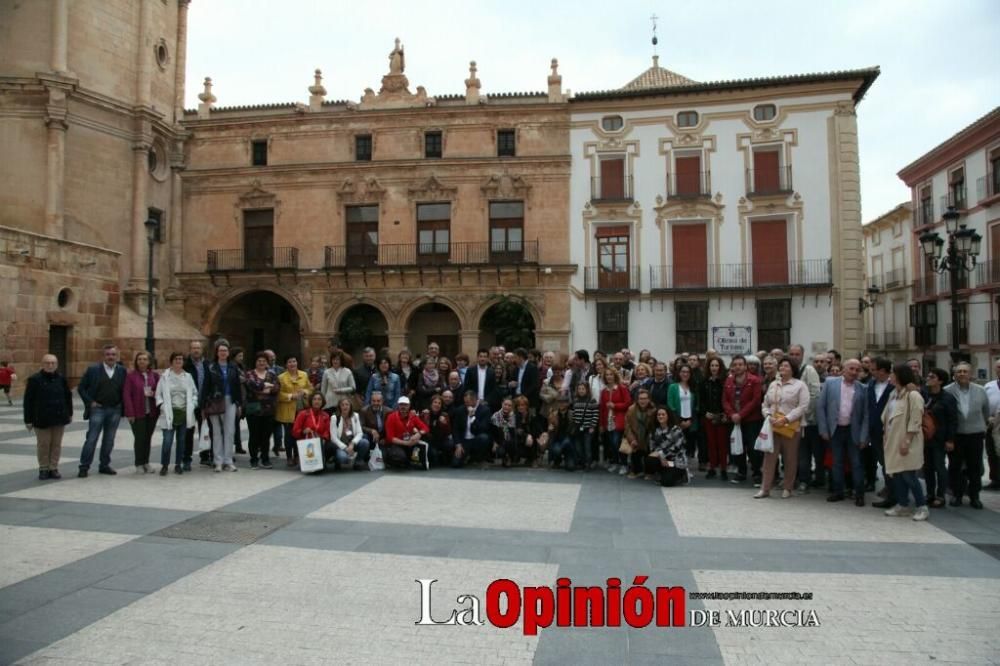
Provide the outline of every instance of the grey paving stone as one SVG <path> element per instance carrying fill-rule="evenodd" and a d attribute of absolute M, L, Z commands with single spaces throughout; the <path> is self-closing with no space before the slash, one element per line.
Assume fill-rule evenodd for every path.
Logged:
<path fill-rule="evenodd" d="M 13 664 L 24 657 L 29 655 L 45 647 L 49 643 L 38 641 L 30 641 L 13 638 L 6 638 L 0 641 L 0 665 Z"/>
<path fill-rule="evenodd" d="M 2 588 L 0 588 L 0 613 L 11 613 L 19 616 L 65 596 L 95 584 L 108 577 L 107 571 L 93 570 L 89 571 L 73 570 L 61 567 Z"/>
<path fill-rule="evenodd" d="M 361 552 L 440 557 L 446 557 L 453 547 L 452 543 L 445 541 L 408 537 L 370 536 L 355 550 Z"/>
<path fill-rule="evenodd" d="M 534 659 L 534 665 L 554 665 L 564 666 L 568 663 L 579 664 L 619 664 L 626 663 L 628 648 L 627 632 L 623 629 L 573 628 L 551 628 L 542 630 Z"/>
<path fill-rule="evenodd" d="M 210 559 L 187 557 L 178 557 L 172 555 L 158 558 L 133 568 L 123 573 L 108 577 L 92 586 L 97 589 L 114 590 L 142 593 L 150 593 L 168 585 L 185 576 L 211 563 Z"/>
<path fill-rule="evenodd" d="M 324 550 L 349 551 L 355 550 L 370 538 L 364 535 L 354 534 L 314 533 L 282 529 L 257 542 L 260 545 L 283 546 Z"/>
<path fill-rule="evenodd" d="M 717 643 L 710 629 L 683 627 L 658 627 L 652 625 L 642 629 L 631 628 L 627 629 L 629 658 L 637 654 L 661 656 L 667 662 L 672 664 L 675 657 L 686 657 L 722 661 L 722 657 Z"/>
<path fill-rule="evenodd" d="M 141 593 L 86 588 L 56 599 L 52 602 L 17 617 L 0 626 L 0 645 L 10 640 L 18 640 L 50 644 L 143 597 Z"/>
<path fill-rule="evenodd" d="M 599 548 L 572 548 L 557 546 L 550 549 L 549 561 L 563 565 L 576 565 L 618 567 L 638 572 L 647 572 L 653 568 L 646 552 L 637 550 L 632 551 L 615 549 Z"/>
<path fill-rule="evenodd" d="M 505 544 L 465 542 L 455 545 L 448 557 L 466 559 L 508 561 L 531 562 L 549 562 L 550 549 L 544 546 L 535 546 L 520 544 Z"/>
<path fill-rule="evenodd" d="M 9 510 L 0 510 L 0 524 L 9 525 L 28 525 L 40 519 L 45 517 L 46 514 L 40 512 Z"/>

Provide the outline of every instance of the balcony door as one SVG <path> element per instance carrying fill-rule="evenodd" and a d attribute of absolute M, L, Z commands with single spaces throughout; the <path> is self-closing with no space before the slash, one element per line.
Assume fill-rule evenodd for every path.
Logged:
<path fill-rule="evenodd" d="M 630 240 L 628 227 L 611 227 L 599 229 L 597 237 L 598 265 L 598 285 L 600 289 L 627 289 L 631 286 L 629 282 L 630 266 Z"/>
<path fill-rule="evenodd" d="M 707 267 L 707 229 L 704 223 L 697 224 L 676 224 L 672 226 L 673 276 L 673 288 L 681 288 L 706 287 L 708 274 Z"/>
<path fill-rule="evenodd" d="M 624 158 L 615 158 L 613 159 L 604 159 L 600 160 L 600 198 L 606 200 L 620 200 L 625 198 L 625 183 Z"/>
<path fill-rule="evenodd" d="M 788 276 L 787 222 L 783 218 L 773 220 L 754 220 L 751 225 L 751 239 L 753 263 L 752 269 L 753 281 L 754 286 L 769 285 L 781 285 L 788 284 Z"/>
<path fill-rule="evenodd" d="M 263 209 L 261 210 L 244 210 L 243 238 L 244 256 L 244 268 L 248 270 L 270 268 L 274 264 L 273 209 Z"/>
<path fill-rule="evenodd" d="M 364 205 L 360 206 L 347 206 L 346 211 L 346 253 L 345 258 L 347 266 L 372 266 L 378 264 L 379 233 L 378 229 L 379 211 L 378 205 Z"/>
<path fill-rule="evenodd" d="M 781 188 L 780 177 L 779 153 L 775 150 L 762 150 L 754 152 L 753 156 L 754 166 L 753 188 L 755 193 L 763 194 L 780 192 Z"/>
<path fill-rule="evenodd" d="M 419 263 L 437 265 L 448 264 L 450 256 L 450 203 L 434 203 L 430 204 L 417 204 L 417 219 L 418 243 L 417 252 Z"/>
<path fill-rule="evenodd" d="M 680 197 L 697 197 L 702 193 L 701 182 L 701 158 L 699 155 L 677 156 L 675 160 L 676 179 L 675 186 L 676 195 Z"/>

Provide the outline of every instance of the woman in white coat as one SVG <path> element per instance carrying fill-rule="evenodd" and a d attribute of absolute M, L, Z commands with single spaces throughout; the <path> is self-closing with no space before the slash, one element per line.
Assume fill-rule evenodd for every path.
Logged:
<path fill-rule="evenodd" d="M 155 398 L 156 404 L 160 409 L 160 415 L 156 427 L 162 431 L 163 435 L 160 476 L 165 476 L 168 472 L 172 445 L 176 440 L 175 474 L 183 474 L 182 465 L 185 448 L 186 430 L 196 425 L 195 408 L 198 403 L 198 392 L 191 375 L 184 370 L 184 354 L 175 351 L 170 357 L 170 365 L 157 384 Z"/>
<path fill-rule="evenodd" d="M 362 429 L 359 414 L 354 410 L 350 399 L 342 397 L 331 420 L 330 430 L 337 466 L 342 468 L 349 464 L 353 458 L 355 470 L 363 469 L 363 461 L 368 457 L 369 443 L 365 437 Z"/>

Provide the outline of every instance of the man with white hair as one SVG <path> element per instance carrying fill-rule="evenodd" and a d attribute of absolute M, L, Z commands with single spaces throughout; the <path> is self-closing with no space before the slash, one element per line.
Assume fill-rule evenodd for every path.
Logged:
<path fill-rule="evenodd" d="M 962 505 L 964 494 L 968 494 L 970 507 L 981 510 L 983 506 L 979 498 L 981 487 L 983 450 L 987 424 L 990 419 L 989 402 L 985 389 L 971 381 L 972 372 L 970 363 L 962 362 L 954 367 L 954 382 L 944 388 L 956 398 L 958 405 L 958 426 L 953 447 L 948 452 L 949 463 L 948 467 L 953 495 L 951 506 L 958 507 Z"/>

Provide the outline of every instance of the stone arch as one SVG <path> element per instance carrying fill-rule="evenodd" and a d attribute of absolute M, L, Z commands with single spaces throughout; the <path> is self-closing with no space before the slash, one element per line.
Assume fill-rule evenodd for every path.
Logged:
<path fill-rule="evenodd" d="M 392 329 L 396 321 L 396 315 L 389 306 L 380 300 L 369 298 L 356 298 L 348 298 L 336 304 L 326 319 L 327 330 L 334 332 L 339 331 L 339 326 L 345 314 L 354 307 L 361 305 L 367 305 L 372 307 L 379 311 L 385 319 L 389 328 Z"/>
<path fill-rule="evenodd" d="M 249 355 L 263 348 L 273 349 L 280 359 L 289 353 L 301 356 L 303 349 L 303 334 L 307 332 L 308 322 L 308 312 L 291 296 L 275 288 L 247 288 L 235 291 L 213 308 L 213 316 L 209 321 L 212 327 L 207 333 L 211 338 L 222 333 L 234 347 L 242 347 Z"/>
<path fill-rule="evenodd" d="M 467 329 L 470 325 L 467 309 L 457 302 L 449 297 L 435 294 L 434 296 L 425 296 L 419 297 L 408 302 L 397 312 L 396 323 L 399 328 L 406 328 L 415 311 L 424 305 L 433 304 L 438 304 L 446 306 L 453 311 L 458 318 L 461 329 Z"/>
<path fill-rule="evenodd" d="M 377 351 L 389 346 L 389 319 L 381 309 L 370 303 L 363 301 L 358 301 L 343 309 L 336 321 L 337 325 L 335 330 L 339 334 L 342 349 L 355 358 L 360 358 L 360 353 L 364 347 L 371 346 Z"/>
<path fill-rule="evenodd" d="M 437 342 L 441 350 L 441 354 L 450 358 L 461 351 L 462 340 L 461 336 L 465 325 L 463 321 L 464 311 L 448 299 L 434 298 L 423 298 L 413 302 L 404 309 L 399 318 L 405 328 L 406 344 L 415 354 L 421 353 L 431 341 Z"/>
<path fill-rule="evenodd" d="M 480 302 L 476 309 L 471 312 L 468 319 L 478 328 L 484 316 L 488 310 L 503 300 L 504 296 L 508 296 L 518 298 L 518 294 L 498 294 L 489 297 Z M 538 304 L 527 298 L 523 298 L 523 303 L 526 308 L 533 319 L 537 328 L 543 327 L 543 316 Z"/>
<path fill-rule="evenodd" d="M 208 311 L 201 326 L 202 333 L 207 336 L 217 332 L 223 313 L 237 301 L 241 298 L 253 292 L 270 292 L 285 300 L 295 311 L 299 319 L 301 332 L 304 336 L 309 334 L 310 313 L 297 297 L 290 292 L 279 287 L 267 286 L 249 286 L 234 288 L 217 296 L 214 304 Z"/>
<path fill-rule="evenodd" d="M 532 348 L 536 346 L 536 332 L 540 327 L 540 319 L 529 300 L 515 297 L 507 301 L 501 297 L 490 299 L 489 304 L 479 309 L 477 313 L 476 325 L 478 329 L 478 347 L 488 348 L 498 344 L 505 345 L 509 350 L 518 347 Z M 497 306 L 505 302 L 509 304 L 506 312 L 494 311 Z M 525 314 L 529 320 L 525 320 Z"/>

